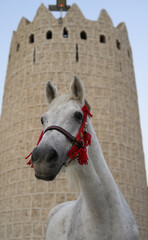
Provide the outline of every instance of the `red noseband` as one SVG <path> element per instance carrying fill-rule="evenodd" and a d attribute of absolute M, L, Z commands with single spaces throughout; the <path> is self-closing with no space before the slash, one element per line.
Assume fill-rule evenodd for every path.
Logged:
<path fill-rule="evenodd" d="M 79 131 L 76 137 L 73 136 L 68 132 L 64 129 L 58 126 L 51 126 L 47 128 L 44 132 L 42 130 L 42 132 L 37 143 L 37 145 L 39 144 L 42 139 L 44 133 L 45 134 L 47 131 L 52 130 L 56 130 L 60 132 L 66 136 L 69 140 L 73 142 L 73 145 L 71 149 L 69 150 L 68 155 L 70 159 L 65 164 L 65 166 L 68 166 L 71 161 L 75 159 L 77 159 L 80 165 L 87 164 L 88 164 L 87 160 L 88 160 L 87 152 L 87 148 L 86 147 L 91 144 L 91 136 L 87 131 L 87 118 L 88 114 L 91 118 L 92 117 L 92 113 L 91 115 L 90 113 L 87 106 L 85 104 L 82 108 L 82 110 L 84 114 L 83 121 Z M 27 164 L 32 166 L 33 168 L 33 164 L 31 164 L 31 159 L 30 159 Z M 25 158 L 25 159 L 29 158 L 32 154 L 32 152 Z"/>

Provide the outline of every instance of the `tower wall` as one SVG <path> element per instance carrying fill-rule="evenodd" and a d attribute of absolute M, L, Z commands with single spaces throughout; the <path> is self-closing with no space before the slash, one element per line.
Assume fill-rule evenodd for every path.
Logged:
<path fill-rule="evenodd" d="M 86 90 L 86 97 L 92 109 L 93 116 L 93 124 L 102 147 L 108 165 L 118 185 L 134 213 L 140 231 L 140 240 L 148 240 L 148 229 L 147 206 L 148 196 L 144 163 L 144 158 L 138 108 L 137 95 L 131 49 L 126 28 L 123 22 L 115 28 L 106 11 L 102 10 L 97 21 L 86 20 L 79 8 L 74 4 L 62 20 L 55 19 L 42 3 L 32 23 L 23 17 L 17 29 L 13 34 L 9 57 L 3 102 L 2 114 L 0 122 L 0 189 L 1 194 L 0 203 L 0 219 L 1 223 L 0 230 L 1 239 L 17 239 L 22 240 L 45 239 L 46 223 L 47 216 L 50 209 L 61 202 L 75 199 L 78 194 L 69 190 L 65 172 L 60 173 L 54 182 L 47 182 L 36 180 L 32 169 L 27 167 L 24 158 L 34 147 L 42 129 L 40 119 L 43 113 L 47 111 L 44 89 L 47 80 L 51 80 L 57 87 L 60 93 L 64 93 L 68 91 L 73 74 L 77 74 L 83 82 Z M 52 31 L 52 39 L 50 33 L 48 40 L 46 36 L 48 31 Z"/>

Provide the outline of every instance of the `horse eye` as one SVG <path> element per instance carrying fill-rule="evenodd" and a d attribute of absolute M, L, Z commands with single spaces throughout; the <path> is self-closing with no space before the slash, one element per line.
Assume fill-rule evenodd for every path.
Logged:
<path fill-rule="evenodd" d="M 42 126 L 44 122 L 43 117 L 41 117 L 41 120 Z"/>
<path fill-rule="evenodd" d="M 83 116 L 84 115 L 80 112 L 75 112 L 74 115 L 75 119 L 80 120 L 82 120 Z"/>

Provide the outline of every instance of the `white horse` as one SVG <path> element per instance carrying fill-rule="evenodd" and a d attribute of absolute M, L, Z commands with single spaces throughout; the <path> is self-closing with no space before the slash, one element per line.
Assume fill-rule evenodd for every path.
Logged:
<path fill-rule="evenodd" d="M 47 240 L 138 240 L 138 230 L 132 213 L 124 198 L 120 192 L 106 163 L 98 140 L 89 118 L 87 116 L 87 130 L 91 137 L 91 144 L 87 148 L 88 164 L 80 165 L 78 162 L 79 154 L 71 162 L 68 156 L 69 151 L 76 142 L 72 141 L 72 136 L 76 136 L 83 123 L 84 113 L 81 109 L 85 103 L 84 94 L 84 88 L 80 79 L 75 75 L 71 85 L 70 94 L 59 96 L 57 90 L 50 81 L 47 82 L 46 89 L 46 94 L 49 105 L 49 111 L 44 114 L 41 119 L 44 134 L 38 146 L 32 152 L 31 162 L 34 167 L 36 178 L 49 181 L 54 179 L 57 175 L 62 167 L 69 164 L 68 168 L 70 173 L 70 177 L 74 176 L 75 184 L 79 183 L 81 192 L 77 200 L 63 203 L 52 209 L 48 217 L 47 232 Z M 84 141 L 82 137 L 82 146 L 77 146 L 79 150 L 83 148 Z M 86 126 L 82 129 L 86 131 Z"/>

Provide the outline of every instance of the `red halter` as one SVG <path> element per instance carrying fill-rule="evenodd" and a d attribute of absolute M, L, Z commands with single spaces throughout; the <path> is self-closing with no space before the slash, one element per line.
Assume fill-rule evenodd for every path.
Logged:
<path fill-rule="evenodd" d="M 44 133 L 45 134 L 47 131 L 52 130 L 56 130 L 62 133 L 63 134 L 72 141 L 74 145 L 73 145 L 71 149 L 69 150 L 68 155 L 70 159 L 65 164 L 65 166 L 68 166 L 71 161 L 75 159 L 77 159 L 79 164 L 81 165 L 86 164 L 88 164 L 87 148 L 86 147 L 91 144 L 91 136 L 87 131 L 87 116 L 88 114 L 91 118 L 92 117 L 92 113 L 91 115 L 90 113 L 87 106 L 85 104 L 82 108 L 84 115 L 82 124 L 76 137 L 73 136 L 68 132 L 64 129 L 60 127 L 56 126 L 51 126 L 47 128 L 44 132 L 42 131 L 38 141 L 37 144 L 38 145 L 42 139 Z M 27 164 L 32 166 L 33 168 L 33 164 L 31 164 L 31 159 L 30 159 Z M 32 152 L 25 158 L 25 159 L 29 158 L 32 154 Z"/>
<path fill-rule="evenodd" d="M 81 147 L 80 147 L 76 144 L 75 143 L 68 153 L 68 155 L 71 160 L 76 159 L 77 159 L 80 165 L 87 164 L 88 164 L 87 160 L 88 160 L 87 152 L 87 148 L 86 147 L 91 144 L 91 136 L 87 131 L 87 116 L 88 114 L 91 118 L 92 117 L 92 113 L 91 115 L 90 113 L 87 106 L 85 104 L 82 109 L 82 110 L 84 113 L 83 121 L 79 131 L 76 137 L 76 143 L 82 144 L 81 145 Z"/>

